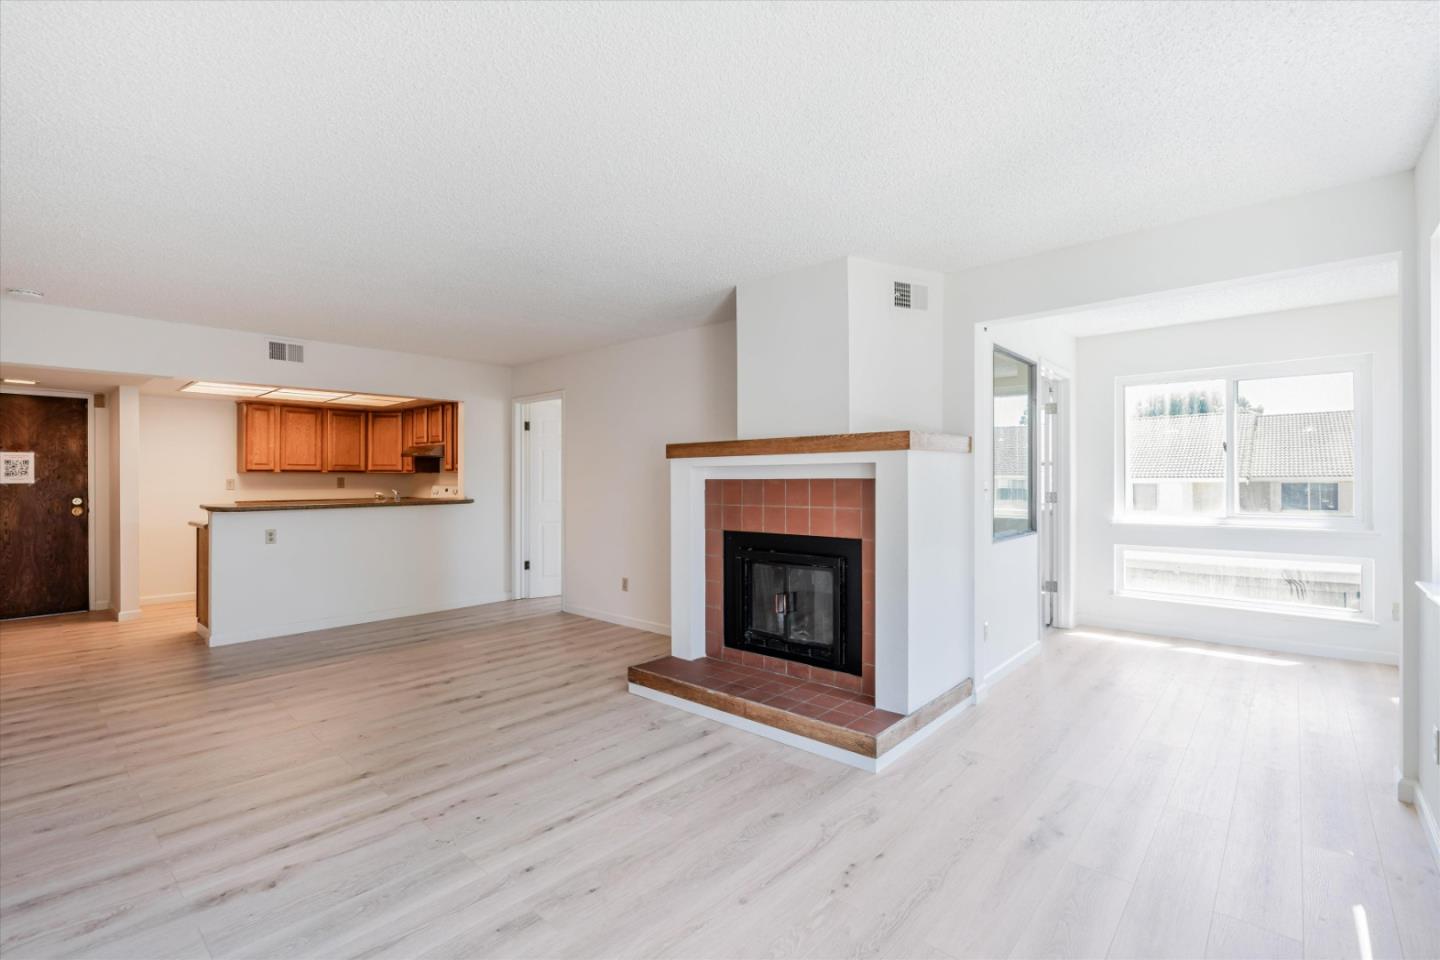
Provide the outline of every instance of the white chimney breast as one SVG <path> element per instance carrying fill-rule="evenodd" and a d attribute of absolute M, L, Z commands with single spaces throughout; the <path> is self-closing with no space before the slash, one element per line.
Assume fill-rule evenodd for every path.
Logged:
<path fill-rule="evenodd" d="M 739 439 L 903 429 L 940 431 L 942 408 L 943 275 L 848 257 L 737 286 L 737 424 Z M 910 284 L 910 307 L 896 306 L 896 282 Z"/>

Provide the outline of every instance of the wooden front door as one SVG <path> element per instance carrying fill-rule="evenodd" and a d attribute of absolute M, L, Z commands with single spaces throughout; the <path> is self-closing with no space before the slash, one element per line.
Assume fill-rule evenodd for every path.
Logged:
<path fill-rule="evenodd" d="M 9 453 L 33 453 L 33 483 L 0 483 L 0 619 L 79 611 L 89 609 L 88 514 L 91 506 L 88 486 L 87 403 L 84 399 L 0 393 L 0 450 Z"/>

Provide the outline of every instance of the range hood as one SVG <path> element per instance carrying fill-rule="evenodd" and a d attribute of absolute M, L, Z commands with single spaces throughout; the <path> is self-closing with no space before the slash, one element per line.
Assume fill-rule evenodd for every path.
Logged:
<path fill-rule="evenodd" d="M 414 457 L 443 458 L 445 450 L 443 444 L 437 443 L 435 444 L 423 444 L 407 446 L 402 451 L 402 455 Z"/>

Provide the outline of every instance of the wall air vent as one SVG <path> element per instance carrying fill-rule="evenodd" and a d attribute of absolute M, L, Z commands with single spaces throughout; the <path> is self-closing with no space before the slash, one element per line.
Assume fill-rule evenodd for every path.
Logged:
<path fill-rule="evenodd" d="M 922 285 L 899 281 L 893 281 L 893 307 L 902 309 L 926 310 L 928 301 L 928 289 Z"/>
<path fill-rule="evenodd" d="M 269 359 L 274 360 L 299 363 L 304 363 L 304 347 L 300 344 L 277 341 L 270 341 L 268 345 Z"/>

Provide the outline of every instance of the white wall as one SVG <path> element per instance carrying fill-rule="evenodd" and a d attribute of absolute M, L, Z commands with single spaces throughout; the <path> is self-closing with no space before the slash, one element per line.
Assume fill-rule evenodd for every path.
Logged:
<path fill-rule="evenodd" d="M 139 514 L 140 518 L 140 600 L 142 604 L 188 599 L 194 595 L 194 531 L 187 523 L 207 519 L 199 506 L 250 499 L 321 499 L 371 496 L 372 492 L 398 490 L 402 496 L 428 496 L 431 485 L 456 483 L 454 473 L 407 475 L 369 475 L 362 473 L 275 473 L 239 472 L 236 468 L 236 404 L 230 400 L 140 394 Z M 336 479 L 344 477 L 346 488 L 337 488 Z M 233 481 L 236 489 L 226 490 L 226 481 Z"/>
<path fill-rule="evenodd" d="M 732 373 L 738 384 L 736 427 L 741 438 L 843 433 L 849 431 L 849 317 L 848 260 L 844 258 L 738 285 L 736 292 L 736 327 Z"/>
<path fill-rule="evenodd" d="M 736 325 L 729 322 L 515 368 L 512 388 L 516 397 L 564 390 L 564 550 L 563 605 L 572 612 L 660 632 L 668 632 L 670 613 L 669 511 L 670 497 L 669 472 L 664 450 L 665 443 L 736 438 Z M 621 577 L 629 577 L 629 592 L 621 591 Z"/>
<path fill-rule="evenodd" d="M 904 429 L 940 432 L 942 425 L 944 279 L 942 274 L 860 259 L 848 257 L 849 317 L 849 431 L 860 432 Z M 926 308 L 898 309 L 892 305 L 896 280 L 926 287 Z"/>
<path fill-rule="evenodd" d="M 992 366 L 995 345 L 1035 362 L 1052 364 L 1076 376 L 1075 339 L 1040 320 L 978 325 L 971 332 L 962 324 L 947 330 L 947 337 L 972 333 L 971 408 L 974 412 L 975 488 L 979 493 L 974 502 L 976 683 L 979 694 L 1038 651 L 1041 638 L 1039 534 L 994 541 L 992 534 L 993 435 Z"/>
<path fill-rule="evenodd" d="M 1401 623 L 1392 618 L 1391 606 L 1405 595 L 1401 574 L 1401 420 L 1399 300 L 1386 298 L 1079 339 L 1076 362 L 1083 375 L 1076 392 L 1077 449 L 1083 452 L 1077 474 L 1077 616 L 1080 623 L 1150 632 L 1192 639 L 1396 663 L 1401 647 Z M 1369 475 L 1373 530 L 1358 532 L 1200 527 L 1113 523 L 1116 428 L 1115 383 L 1117 377 L 1342 355 L 1368 355 L 1372 358 L 1369 426 L 1371 461 Z M 1369 558 L 1375 562 L 1375 625 L 1161 602 L 1113 595 L 1113 551 L 1116 544 L 1244 550 Z"/>
<path fill-rule="evenodd" d="M 324 343 L 308 343 L 305 365 L 269 361 L 264 335 L 9 300 L 0 300 L 0 360 L 16 364 L 170 378 L 228 380 L 450 399 L 463 403 L 460 484 L 475 504 L 441 508 L 448 511 L 440 542 L 420 557 L 444 589 L 435 608 L 500 600 L 509 594 L 509 512 L 510 370 L 491 365 Z M 134 554 L 112 542 L 110 581 L 134 584 L 138 602 L 141 565 L 137 492 Z M 131 455 L 140 456 L 139 402 Z M 234 465 L 233 441 L 222 462 Z M 124 453 L 111 450 L 111 459 L 124 463 Z M 112 597 L 112 604 L 124 610 L 123 598 Z M 335 597 L 342 605 L 355 591 Z M 109 409 L 112 424 L 121 411 Z M 125 528 L 116 517 L 116 533 Z"/>
<path fill-rule="evenodd" d="M 895 430 L 939 431 L 942 427 L 944 275 L 850 256 L 741 285 L 737 289 L 737 430 L 742 438 Z M 925 286 L 926 306 L 901 309 L 893 306 L 894 281 Z"/>
<path fill-rule="evenodd" d="M 1418 457 L 1423 522 L 1418 524 L 1420 536 L 1416 577 L 1428 581 L 1440 580 L 1440 531 L 1436 531 L 1440 510 L 1440 427 L 1440 313 L 1440 301 L 1436 297 L 1435 281 L 1440 275 L 1440 242 L 1435 238 L 1440 225 L 1440 123 L 1436 123 L 1415 169 L 1415 216 L 1417 348 L 1414 359 L 1420 405 L 1429 415 L 1422 419 Z M 1421 611 L 1419 636 L 1414 648 L 1413 671 L 1406 665 L 1406 702 L 1415 704 L 1405 715 L 1406 742 L 1405 775 L 1418 782 L 1419 793 L 1429 818 L 1437 855 L 1440 859 L 1440 830 L 1434 823 L 1440 816 L 1440 763 L 1432 752 L 1436 727 L 1440 727 L 1440 608 L 1435 601 L 1422 598 L 1407 584 L 1410 602 Z"/>

